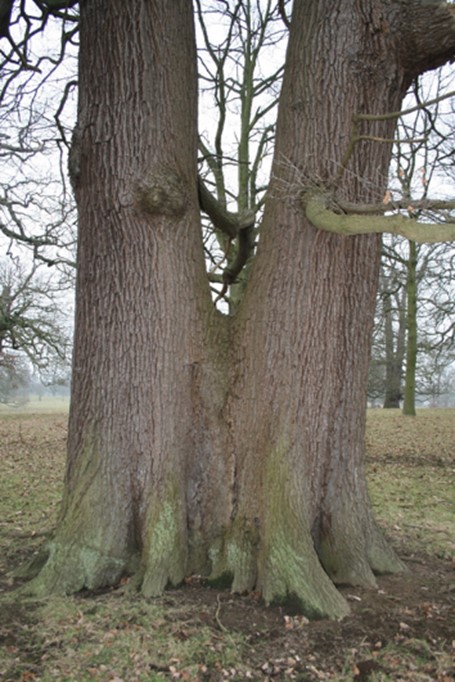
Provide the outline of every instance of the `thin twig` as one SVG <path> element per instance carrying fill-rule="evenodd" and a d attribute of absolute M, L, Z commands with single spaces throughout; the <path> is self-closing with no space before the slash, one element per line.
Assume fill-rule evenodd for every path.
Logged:
<path fill-rule="evenodd" d="M 215 614 L 215 619 L 220 629 L 224 632 L 228 634 L 229 634 L 229 630 L 224 626 L 220 619 L 221 603 L 220 596 L 218 593 L 217 598 L 217 603 L 218 605 Z"/>

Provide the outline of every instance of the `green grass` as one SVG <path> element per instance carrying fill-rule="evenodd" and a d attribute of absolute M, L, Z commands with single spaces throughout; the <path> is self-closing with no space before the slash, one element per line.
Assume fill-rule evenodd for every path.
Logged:
<path fill-rule="evenodd" d="M 243 637 L 234 633 L 227 637 L 218 636 L 211 628 L 194 622 L 194 612 L 188 613 L 178 607 L 178 601 L 168 597 L 167 606 L 160 600 L 152 601 L 129 595 L 108 593 L 105 597 L 98 596 L 95 602 L 88 599 L 55 597 L 44 603 L 34 604 L 23 638 L 24 655 L 18 657 L 17 649 L 8 650 L 4 658 L 0 657 L 0 671 L 6 667 L 11 679 L 25 679 L 28 674 L 36 675 L 39 669 L 39 679 L 43 681 L 119 680 L 123 679 L 145 681 L 167 679 L 173 668 L 185 671 L 185 679 L 195 679 L 205 669 L 221 670 L 235 665 L 240 671 L 239 660 L 245 641 Z M 46 624 L 40 628 L 37 623 Z"/>
<path fill-rule="evenodd" d="M 426 551 L 441 557 L 455 556 L 454 522 L 455 486 L 452 478 L 448 480 L 444 470 L 432 470 L 424 472 L 396 466 L 389 474 L 389 481 L 384 481 L 385 473 L 371 472 L 369 476 L 369 488 L 376 517 L 387 527 L 391 527 L 406 543 L 409 548 L 419 551 L 425 542 Z"/>
<path fill-rule="evenodd" d="M 455 551 L 455 410 L 446 409 L 434 410 L 419 410 L 417 418 L 405 417 L 397 410 L 371 410 L 368 414 L 367 441 L 367 472 L 370 494 L 376 516 L 385 527 L 391 529 L 399 540 L 407 545 L 407 551 L 420 551 L 424 545 L 427 552 L 442 557 L 454 557 Z"/>
<path fill-rule="evenodd" d="M 45 396 L 41 398 L 37 396 L 30 396 L 30 398 L 27 402 L 16 405 L 18 406 L 10 405 L 0 404 L 0 416 L 11 415 L 21 416 L 25 414 L 64 414 L 68 413 L 69 407 L 69 397 L 61 397 Z"/>

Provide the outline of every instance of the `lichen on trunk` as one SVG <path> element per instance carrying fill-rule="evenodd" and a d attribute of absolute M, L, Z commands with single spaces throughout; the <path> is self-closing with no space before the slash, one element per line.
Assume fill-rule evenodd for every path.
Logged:
<path fill-rule="evenodd" d="M 298 490 L 300 482 L 295 480 L 295 473 L 286 463 L 286 448 L 277 448 L 269 455 L 266 465 L 264 496 L 264 530 L 259 556 L 258 585 L 267 603 L 287 603 L 292 602 L 294 607 L 313 618 L 327 617 L 340 618 L 349 613 L 349 607 L 322 569 L 320 562 L 314 548 L 308 524 L 308 515 L 304 500 Z"/>
<path fill-rule="evenodd" d="M 287 464 L 286 447 L 279 446 L 262 453 L 263 469 L 256 474 L 264 481 L 258 486 L 259 500 L 251 500 L 251 491 L 244 490 L 244 496 L 240 493 L 239 508 L 234 521 L 220 542 L 211 549 L 212 573 L 208 583 L 218 586 L 230 586 L 232 591 L 241 593 L 257 589 L 261 594 L 266 604 L 287 604 L 314 618 L 328 617 L 341 618 L 349 612 L 349 607 L 323 569 L 316 552 L 308 525 L 308 515 L 295 475 L 295 471 Z"/>
<path fill-rule="evenodd" d="M 146 521 L 146 531 L 142 556 L 142 564 L 136 577 L 140 579 L 140 590 L 146 596 L 156 596 L 162 593 L 167 586 L 175 586 L 182 582 L 186 572 L 187 554 L 186 519 L 186 513 L 183 503 L 183 496 L 180 487 L 175 483 L 170 482 L 165 487 L 163 498 L 156 499 L 152 498 Z"/>

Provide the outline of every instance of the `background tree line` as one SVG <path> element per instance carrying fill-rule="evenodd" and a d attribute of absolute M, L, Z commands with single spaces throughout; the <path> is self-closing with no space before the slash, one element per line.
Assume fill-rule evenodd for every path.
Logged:
<path fill-rule="evenodd" d="M 453 283 L 454 251 L 451 243 L 424 245 L 390 236 L 384 242 L 379 293 L 370 369 L 369 396 L 373 402 L 379 401 L 385 408 L 397 408 L 403 405 L 404 414 L 415 415 L 416 399 L 427 404 L 448 404 L 453 401 L 454 321 L 454 300 Z M 432 105 L 423 107 L 400 119 L 398 126 L 398 139 L 410 142 L 396 143 L 390 174 L 390 200 L 394 193 L 410 201 L 417 200 L 423 202 L 417 212 L 421 219 L 452 220 L 451 209 L 439 214 L 424 204 L 429 196 L 445 198 L 450 195 L 453 185 L 453 108 L 446 100 L 440 101 L 436 98 L 452 90 L 453 80 L 450 70 L 441 69 L 438 73 L 415 83 L 408 98 L 410 106 L 435 99 Z M 410 205 L 409 211 L 414 215 L 417 209 Z"/>

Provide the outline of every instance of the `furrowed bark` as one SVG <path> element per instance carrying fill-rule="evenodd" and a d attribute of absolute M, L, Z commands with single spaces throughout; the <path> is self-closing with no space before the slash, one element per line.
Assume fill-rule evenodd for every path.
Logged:
<path fill-rule="evenodd" d="M 367 374 L 381 244 L 378 234 L 340 235 L 317 229 L 301 201 L 302 184 L 347 202 L 378 203 L 383 197 L 391 146 L 360 141 L 344 166 L 354 115 L 397 111 L 413 72 L 440 61 L 455 42 L 453 24 L 446 21 L 447 36 L 441 41 L 439 8 L 436 13 L 438 44 L 429 49 L 432 14 L 415 60 L 403 58 L 402 41 L 420 40 L 407 23 L 407 11 L 417 3 L 343 0 L 296 0 L 277 128 L 275 161 L 259 247 L 242 304 L 233 318 L 227 320 L 213 309 L 205 276 L 199 219 L 196 165 L 196 74 L 190 0 L 87 1 L 81 4 L 81 50 L 76 191 L 80 220 L 75 347 L 65 495 L 59 526 L 48 548 L 48 561 L 29 589 L 40 595 L 50 591 L 69 592 L 116 583 L 124 574 L 133 574 L 132 584 L 150 597 L 196 571 L 236 591 L 260 590 L 266 603 L 290 602 L 312 617 L 342 618 L 349 609 L 334 584 L 375 585 L 375 573 L 404 569 L 376 526 L 370 508 L 363 465 Z M 369 135 L 392 140 L 393 119 L 368 121 Z"/>
<path fill-rule="evenodd" d="M 378 113 L 398 110 L 410 76 L 392 56 L 397 35 L 386 30 L 376 3 L 363 3 L 361 13 L 345 2 L 330 4 L 309 2 L 295 4 L 286 72 L 280 104 L 273 178 L 263 222 L 261 238 L 245 300 L 235 323 L 236 363 L 229 408 L 234 426 L 238 469 L 237 514 L 255 539 L 236 554 L 228 546 L 215 571 L 220 576 L 225 568 L 232 576 L 234 589 L 247 589 L 257 580 L 268 602 L 293 597 L 308 613 L 341 616 L 347 611 L 338 594 L 326 589 L 327 573 L 334 583 L 374 585 L 376 572 L 403 570 L 403 565 L 386 543 L 371 516 L 363 466 L 367 369 L 381 245 L 377 235 L 349 237 L 320 232 L 310 222 L 300 201 L 301 184 L 325 186 L 348 201 L 377 202 L 382 199 L 391 146 L 359 142 L 350 159 L 347 176 L 337 185 L 338 170 L 351 134 L 352 115 L 369 111 Z M 393 120 L 369 122 L 371 134 L 386 139 L 393 139 Z M 275 495 L 268 490 L 266 471 L 273 470 L 273 480 L 283 481 Z M 321 59 L 320 54 L 347 55 L 343 60 Z M 275 570 L 286 556 L 289 569 Z M 304 575 L 305 589 L 298 579 Z M 333 16 L 340 18 L 335 28 Z"/>
<path fill-rule="evenodd" d="M 86 587 L 92 589 L 117 582 L 122 575 L 136 569 L 145 594 L 156 594 L 183 579 L 187 566 L 187 471 L 193 448 L 194 367 L 204 358 L 204 324 L 212 314 L 204 269 L 199 221 L 196 166 L 196 77 L 191 4 L 188 0 L 146 2 L 141 0 L 126 7 L 122 0 L 91 0 L 81 5 L 80 93 L 77 132 L 79 171 L 75 183 L 79 220 L 76 331 L 65 496 L 60 524 L 50 547 L 50 558 L 32 586 L 32 590 L 72 592 Z"/>

